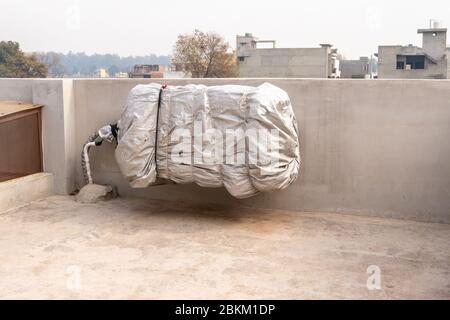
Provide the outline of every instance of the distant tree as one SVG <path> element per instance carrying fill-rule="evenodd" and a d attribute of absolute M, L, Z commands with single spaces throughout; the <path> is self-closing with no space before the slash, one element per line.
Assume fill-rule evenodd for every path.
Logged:
<path fill-rule="evenodd" d="M 57 54 L 60 59 L 60 63 L 64 70 L 64 75 L 71 77 L 89 77 L 98 68 L 104 68 L 108 70 L 111 75 L 118 72 L 127 72 L 132 70 L 135 64 L 170 64 L 170 56 L 158 56 L 151 54 L 144 56 L 134 56 L 122 57 L 116 54 L 96 54 L 88 55 L 84 52 L 76 53 L 70 51 L 68 54 L 56 53 L 48 52 L 43 55 L 50 55 L 46 59 L 52 60 L 52 55 Z"/>
<path fill-rule="evenodd" d="M 71 77 L 91 77 L 97 68 L 104 68 L 108 70 L 109 74 L 113 75 L 119 72 L 128 72 L 132 70 L 135 64 L 170 64 L 170 57 L 165 55 L 159 56 L 152 54 L 144 56 L 132 56 L 122 57 L 116 54 L 97 54 L 87 55 L 85 52 L 75 53 L 71 51 L 66 54 L 55 52 L 41 52 L 33 54 L 37 59 L 40 62 L 46 65 L 48 69 L 48 76 L 51 77 L 59 77 L 58 78 L 66 76 Z"/>
<path fill-rule="evenodd" d="M 119 68 L 115 65 L 113 65 L 108 68 L 108 73 L 110 76 L 114 76 L 115 74 L 120 72 Z"/>
<path fill-rule="evenodd" d="M 36 56 L 38 60 L 42 63 L 46 64 L 48 68 L 48 75 L 51 77 L 60 78 L 64 77 L 65 73 L 66 73 L 66 69 L 64 66 L 61 62 L 61 54 L 54 52 L 49 52 L 45 53 L 35 53 Z"/>
<path fill-rule="evenodd" d="M 88 69 L 88 74 L 90 75 L 94 75 L 99 68 L 99 67 L 96 66 L 98 65 L 90 65 Z"/>
<path fill-rule="evenodd" d="M 220 35 L 213 33 L 205 33 L 195 29 L 194 34 L 183 34 L 178 36 L 175 46 L 172 63 L 176 65 L 178 70 L 180 70 L 191 73 L 192 77 L 197 78 L 208 78 L 231 77 L 236 76 L 237 72 L 237 65 L 235 55 L 231 50 L 229 44 Z"/>
<path fill-rule="evenodd" d="M 9 41 L 0 41 L 0 78 L 43 78 L 47 77 L 48 69 L 46 65 L 38 61 L 37 57 L 34 55 L 25 55 L 17 42 Z"/>

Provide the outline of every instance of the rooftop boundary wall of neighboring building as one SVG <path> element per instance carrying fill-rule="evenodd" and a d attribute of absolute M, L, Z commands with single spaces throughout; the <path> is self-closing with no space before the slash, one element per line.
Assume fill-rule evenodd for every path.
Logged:
<path fill-rule="evenodd" d="M 114 146 L 106 143 L 92 152 L 92 166 L 95 182 L 116 185 L 121 195 L 190 202 L 198 204 L 240 205 L 254 207 L 303 211 L 321 211 L 450 223 L 450 80 L 365 80 L 293 79 L 184 79 L 180 80 L 148 79 L 41 79 L 0 79 L 0 99 L 30 100 L 47 105 L 43 110 L 44 169 L 55 176 L 55 190 L 59 193 L 68 193 L 83 185 L 80 162 L 81 148 L 88 136 L 102 126 L 117 121 L 122 111 L 129 90 L 138 83 L 163 82 L 169 85 L 195 83 L 208 85 L 231 84 L 258 85 L 266 81 L 285 89 L 290 95 L 299 124 L 302 161 L 301 174 L 298 180 L 286 190 L 269 194 L 262 194 L 246 200 L 235 200 L 223 189 L 208 189 L 190 185 L 168 185 L 151 187 L 147 189 L 131 189 L 121 175 L 114 159 Z"/>
<path fill-rule="evenodd" d="M 329 74 L 329 59 L 330 49 L 326 47 L 321 48 L 285 48 L 263 49 L 255 49 L 247 51 L 249 55 L 245 57 L 245 61 L 239 63 L 239 73 L 240 77 L 253 77 L 258 78 L 263 77 L 290 78 L 294 77 L 305 78 L 328 78 Z"/>

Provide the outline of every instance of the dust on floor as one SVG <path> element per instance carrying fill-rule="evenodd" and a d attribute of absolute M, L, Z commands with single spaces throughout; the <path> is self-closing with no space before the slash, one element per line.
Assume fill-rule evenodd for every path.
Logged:
<path fill-rule="evenodd" d="M 53 196 L 0 216 L 0 298 L 77 298 L 184 299 L 330 299 L 347 298 L 376 299 L 419 299 L 450 298 L 450 225 L 424 223 L 333 214 L 296 212 L 210 206 L 197 206 L 181 203 L 121 198 L 95 204 L 80 204 L 69 196 Z"/>

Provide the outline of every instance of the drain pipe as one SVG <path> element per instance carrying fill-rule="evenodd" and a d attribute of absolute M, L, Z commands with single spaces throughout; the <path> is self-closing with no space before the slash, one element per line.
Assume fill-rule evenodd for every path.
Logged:
<path fill-rule="evenodd" d="M 89 151 L 92 147 L 96 146 L 100 146 L 104 140 L 111 143 L 117 138 L 117 124 L 113 124 L 105 126 L 100 129 L 95 133 L 90 136 L 84 145 L 81 155 L 81 165 L 85 182 L 88 184 L 93 184 L 92 174 L 91 172 L 89 156 Z"/>

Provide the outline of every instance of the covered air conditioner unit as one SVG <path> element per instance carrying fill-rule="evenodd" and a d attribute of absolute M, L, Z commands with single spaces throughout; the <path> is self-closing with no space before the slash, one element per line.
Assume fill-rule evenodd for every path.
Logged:
<path fill-rule="evenodd" d="M 89 166 L 88 147 L 100 144 L 103 139 L 110 141 L 117 140 L 115 156 L 122 174 L 133 188 L 146 188 L 162 181 L 170 181 L 182 184 L 194 183 L 203 187 L 225 187 L 235 198 L 247 198 L 262 192 L 269 192 L 285 188 L 295 181 L 299 172 L 300 160 L 297 124 L 287 92 L 266 82 L 258 87 L 230 85 L 209 87 L 202 85 L 170 86 L 162 86 L 158 84 L 138 85 L 130 91 L 123 114 L 116 124 L 102 128 L 90 138 L 84 149 L 83 156 L 84 169 L 86 180 L 92 183 Z"/>

